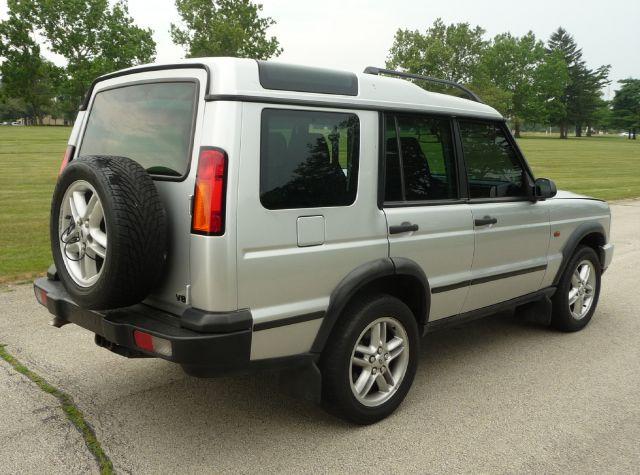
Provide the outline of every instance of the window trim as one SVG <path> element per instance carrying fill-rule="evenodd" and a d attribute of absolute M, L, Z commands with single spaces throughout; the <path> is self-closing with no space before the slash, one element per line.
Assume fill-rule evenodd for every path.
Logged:
<path fill-rule="evenodd" d="M 533 184 L 535 180 L 532 172 L 518 145 L 507 126 L 506 121 L 499 121 L 491 119 L 460 117 L 454 117 L 455 126 L 460 149 L 460 155 L 464 173 L 461 174 L 467 191 L 467 202 L 471 204 L 529 201 L 533 201 Z M 515 152 L 516 159 L 521 166 L 527 182 L 525 185 L 525 196 L 509 197 L 495 197 L 471 198 L 468 176 L 466 170 L 466 161 L 463 148 L 459 122 L 468 122 L 486 124 L 491 124 L 500 129 Z"/>
<path fill-rule="evenodd" d="M 385 202 L 386 166 L 386 145 L 385 141 L 386 123 L 385 114 L 379 111 L 378 116 L 378 178 L 377 201 L 377 206 L 379 210 L 383 210 Z"/>
<path fill-rule="evenodd" d="M 463 182 L 461 176 L 457 130 L 454 123 L 455 119 L 454 115 L 399 111 L 379 111 L 381 118 L 379 132 L 379 163 L 383 176 L 383 180 L 378 179 L 379 185 L 378 201 L 380 209 L 387 208 L 393 208 L 464 204 L 468 199 L 468 193 L 465 182 Z M 406 200 L 406 195 L 403 163 L 398 120 L 398 116 L 423 118 L 448 121 L 452 141 L 453 163 L 455 168 L 457 197 L 448 199 L 420 200 Z M 385 140 L 386 128 L 386 122 L 390 116 L 394 121 L 398 151 L 401 181 L 401 191 L 404 201 L 385 201 L 386 181 L 386 144 Z"/>
<path fill-rule="evenodd" d="M 326 110 L 329 108 L 315 108 L 311 109 L 307 108 L 273 107 L 262 107 L 260 111 L 258 168 L 258 200 L 263 209 L 271 212 L 312 209 L 314 210 L 321 209 L 344 208 L 353 206 L 358 197 L 358 193 L 360 177 L 360 163 L 362 147 L 362 137 L 361 118 L 355 111 L 340 111 Z M 269 208 L 262 202 L 261 182 L 262 178 L 263 132 L 265 126 L 264 121 L 264 113 L 268 111 L 301 112 L 313 113 L 350 115 L 355 116 L 357 120 L 358 142 L 358 149 L 356 175 L 356 187 L 353 199 L 350 203 L 339 205 L 328 205 L 297 207 L 275 208 Z"/>
<path fill-rule="evenodd" d="M 77 151 L 74 158 L 79 158 L 88 125 L 94 106 L 95 98 L 99 93 L 133 86 L 148 84 L 181 83 L 195 83 L 194 96 L 194 106 L 192 111 L 191 126 L 191 130 L 187 157 L 188 161 L 184 174 L 178 177 L 169 176 L 165 175 L 149 174 L 153 180 L 160 181 L 183 182 L 190 174 L 194 159 L 193 155 L 195 134 L 197 126 L 197 120 L 200 104 L 200 79 L 191 77 L 181 77 L 177 78 L 167 78 L 132 81 L 102 88 L 92 93 L 86 109 L 87 114 L 84 120 L 82 133 L 77 145 Z"/>
<path fill-rule="evenodd" d="M 400 175 L 400 179 L 401 195 L 403 199 L 403 202 L 406 202 L 406 183 L 405 179 L 404 166 L 403 153 L 401 143 L 400 131 L 397 114 L 393 114 L 394 128 L 396 136 L 396 141 L 398 157 Z M 385 170 L 386 168 L 386 146 L 385 148 Z M 386 129 L 385 132 L 386 135 Z"/>

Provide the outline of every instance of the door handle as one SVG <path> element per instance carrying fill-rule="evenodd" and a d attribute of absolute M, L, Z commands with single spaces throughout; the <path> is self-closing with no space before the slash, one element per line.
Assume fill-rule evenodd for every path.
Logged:
<path fill-rule="evenodd" d="M 497 223 L 497 218 L 489 216 L 484 216 L 483 218 L 475 219 L 474 222 L 475 226 L 483 226 L 495 224 Z"/>
<path fill-rule="evenodd" d="M 409 222 L 404 222 L 400 224 L 402 225 L 394 225 L 389 227 L 389 234 L 396 234 L 408 232 L 412 232 L 416 231 L 420 228 L 417 224 L 413 224 Z"/>

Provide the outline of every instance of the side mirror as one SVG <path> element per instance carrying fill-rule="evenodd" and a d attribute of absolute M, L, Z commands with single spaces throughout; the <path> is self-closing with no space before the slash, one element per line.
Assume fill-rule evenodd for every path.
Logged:
<path fill-rule="evenodd" d="M 555 184 L 552 180 L 545 178 L 539 178 L 535 180 L 534 189 L 534 198 L 541 200 L 554 197 L 557 193 L 557 188 Z"/>

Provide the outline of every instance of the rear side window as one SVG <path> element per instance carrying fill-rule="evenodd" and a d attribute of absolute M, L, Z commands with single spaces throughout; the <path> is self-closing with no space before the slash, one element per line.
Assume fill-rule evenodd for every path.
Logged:
<path fill-rule="evenodd" d="M 526 196 L 525 181 L 525 173 L 514 149 L 507 138 L 502 125 L 493 123 L 460 121 L 460 132 L 468 178 L 470 198 L 486 198 L 519 197 Z"/>
<path fill-rule="evenodd" d="M 400 116 L 395 117 L 391 116 L 386 117 L 385 145 L 386 161 L 385 202 L 407 201 L 447 200 L 458 198 L 457 175 L 450 120 L 446 119 L 417 116 Z"/>
<path fill-rule="evenodd" d="M 106 155 L 125 156 L 141 164 L 150 174 L 171 177 L 183 177 L 188 170 L 196 105 L 197 86 L 195 82 L 161 82 L 130 85 L 98 92 L 95 96 L 86 127 L 79 155 Z"/>
<path fill-rule="evenodd" d="M 260 202 L 268 209 L 308 208 L 350 205 L 354 202 L 357 190 L 359 143 L 359 120 L 356 114 L 274 109 L 265 109 L 262 113 L 260 175 Z"/>

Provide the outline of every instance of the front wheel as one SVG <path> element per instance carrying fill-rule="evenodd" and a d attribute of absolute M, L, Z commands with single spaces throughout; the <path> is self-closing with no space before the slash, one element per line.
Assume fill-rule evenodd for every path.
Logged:
<path fill-rule="evenodd" d="M 580 330 L 588 324 L 595 311 L 599 297 L 601 280 L 601 266 L 599 258 L 593 249 L 589 247 L 583 246 L 578 248 L 568 264 L 561 278 L 556 292 L 553 298 L 553 305 L 552 326 L 562 331 L 571 332 Z"/>
<path fill-rule="evenodd" d="M 343 418 L 359 424 L 371 424 L 388 416 L 400 405 L 410 388 L 416 371 L 419 343 L 417 323 L 411 310 L 400 299 L 387 295 L 381 295 L 357 303 L 347 310 L 333 330 L 324 352 L 322 361 L 323 383 L 323 400 L 328 410 Z"/>

